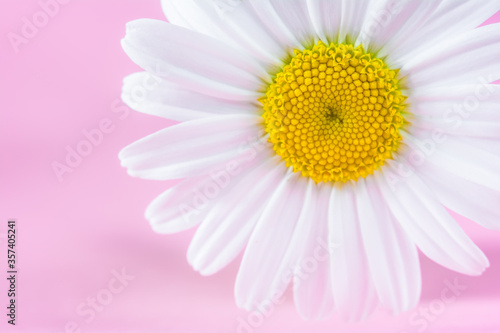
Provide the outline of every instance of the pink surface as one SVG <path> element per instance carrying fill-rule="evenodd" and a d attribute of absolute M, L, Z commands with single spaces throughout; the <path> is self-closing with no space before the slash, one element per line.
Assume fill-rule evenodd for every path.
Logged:
<path fill-rule="evenodd" d="M 141 17 L 163 19 L 159 1 L 119 0 L 99 0 L 73 1 L 61 6 L 47 22 L 15 51 L 9 40 L 9 33 L 21 34 L 24 16 L 29 19 L 42 10 L 37 0 L 0 0 L 0 94 L 2 103 L 0 127 L 0 263 L 0 332 L 326 332 L 453 332 L 500 332 L 500 233 L 487 231 L 462 218 L 460 222 L 489 257 L 492 265 L 483 276 L 473 278 L 451 272 L 423 258 L 423 292 L 421 305 L 414 311 L 394 317 L 381 310 L 362 324 L 346 324 L 336 315 L 323 322 L 304 322 L 296 313 L 290 291 L 286 293 L 283 301 L 264 316 L 256 316 L 237 309 L 233 299 L 233 288 L 239 260 L 215 276 L 202 277 L 191 269 L 184 258 L 193 231 L 165 237 L 153 233 L 142 214 L 149 201 L 173 183 L 140 180 L 129 177 L 120 165 L 117 155 L 122 147 L 173 122 L 128 111 L 119 100 L 122 77 L 139 69 L 126 56 L 119 45 L 127 22 Z M 6 241 L 4 237 L 8 217 L 18 220 L 18 302 L 16 327 L 7 324 Z M 107 132 L 86 157 L 59 180 L 53 170 L 53 162 L 64 163 L 68 148 L 75 149 L 86 138 L 84 133 L 104 124 Z M 96 297 L 106 304 L 94 311 L 85 304 Z M 446 292 L 447 284 L 456 282 L 464 287 L 455 294 Z M 121 282 L 115 278 L 123 268 L 130 279 Z M 499 13 L 488 23 L 500 21 Z"/>

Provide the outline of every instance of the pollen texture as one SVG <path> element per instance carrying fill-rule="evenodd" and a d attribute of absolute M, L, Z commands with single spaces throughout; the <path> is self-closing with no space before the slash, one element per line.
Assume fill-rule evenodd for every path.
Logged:
<path fill-rule="evenodd" d="M 399 132 L 404 125 L 405 96 L 403 96 L 397 70 L 389 69 L 384 61 L 365 51 L 363 47 L 343 44 L 326 44 L 320 42 L 311 49 L 295 50 L 292 58 L 275 77 L 266 92 L 266 96 L 262 98 L 264 124 L 275 153 L 282 157 L 288 166 L 317 182 L 345 182 L 367 176 L 383 165 L 386 159 L 390 159 L 399 148 L 402 138 Z"/>

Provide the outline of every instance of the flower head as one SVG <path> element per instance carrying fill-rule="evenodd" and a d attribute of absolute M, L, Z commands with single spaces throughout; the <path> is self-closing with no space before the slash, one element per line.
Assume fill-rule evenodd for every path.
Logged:
<path fill-rule="evenodd" d="M 153 20 L 140 20 L 129 23 L 122 46 L 131 59 L 147 71 L 126 77 L 122 97 L 127 104 L 138 111 L 182 122 L 129 145 L 119 155 L 130 175 L 154 180 L 185 179 L 154 200 L 145 213 L 157 233 L 174 233 L 199 225 L 188 252 L 189 263 L 204 275 L 216 273 L 244 250 L 235 290 L 237 305 L 250 310 L 279 297 L 293 280 L 294 298 L 300 314 L 309 318 L 323 317 L 336 308 L 348 319 L 363 319 L 380 304 L 396 313 L 413 308 L 418 301 L 421 286 L 418 250 L 439 264 L 464 274 L 479 275 L 488 265 L 488 260 L 449 214 L 446 207 L 488 228 L 500 230 L 497 206 L 500 201 L 500 144 L 500 88 L 490 83 L 500 78 L 500 24 L 477 27 L 500 9 L 499 1 L 343 0 L 163 0 L 163 7 L 170 23 Z"/>

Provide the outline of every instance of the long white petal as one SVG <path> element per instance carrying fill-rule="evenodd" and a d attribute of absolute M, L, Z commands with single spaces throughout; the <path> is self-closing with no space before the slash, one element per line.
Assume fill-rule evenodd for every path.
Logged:
<path fill-rule="evenodd" d="M 310 46 L 314 41 L 315 32 L 312 24 L 309 19 L 307 5 L 303 0 L 249 0 L 256 13 L 260 18 L 262 24 L 266 26 L 269 32 L 290 55 L 292 50 L 298 48 L 304 48 Z"/>
<path fill-rule="evenodd" d="M 280 182 L 286 171 L 285 165 L 278 156 L 271 157 L 267 156 L 264 160 L 260 158 L 249 167 L 250 171 L 241 177 L 233 179 L 229 178 L 225 180 L 220 177 L 227 184 L 224 190 L 224 195 L 217 199 L 217 203 L 204 219 L 202 224 L 197 230 L 188 250 L 188 260 L 195 270 L 199 271 L 204 275 L 214 274 L 237 256 L 246 244 L 256 223 L 268 201 L 268 197 Z M 266 155 L 272 154 L 267 151 Z"/>
<path fill-rule="evenodd" d="M 385 177 L 379 181 L 380 190 L 386 199 L 389 207 L 401 226 L 424 254 L 437 263 L 448 268 L 464 274 L 473 275 L 480 275 L 489 265 L 488 260 L 481 251 L 470 239 L 440 203 L 436 197 L 426 185 L 419 178 L 415 173 L 404 177 L 398 172 L 397 162 L 388 161 L 383 170 Z"/>
<path fill-rule="evenodd" d="M 146 72 L 138 72 L 125 77 L 122 92 L 122 100 L 131 108 L 137 111 L 144 113 L 178 121 L 187 121 L 195 119 L 215 116 L 219 115 L 238 114 L 257 114 L 261 112 L 259 106 L 249 102 L 241 102 L 218 98 L 193 91 Z"/>
<path fill-rule="evenodd" d="M 416 13 L 418 21 L 416 22 L 410 17 L 408 23 L 413 23 L 413 28 L 408 30 L 405 35 L 396 33 L 394 37 L 402 36 L 393 42 L 390 37 L 388 40 L 387 54 L 381 55 L 389 55 L 391 59 L 397 59 L 400 64 L 406 63 L 411 59 L 422 59 L 431 49 L 445 49 L 444 46 L 448 40 L 454 39 L 466 32 L 469 32 L 483 23 L 500 9 L 500 4 L 495 0 L 476 1 L 464 0 L 446 0 L 442 1 L 438 0 L 436 1 L 421 1 Z M 403 2 L 392 2 L 392 6 L 396 6 L 395 10 L 389 10 L 389 14 L 392 15 L 391 21 L 398 21 L 404 19 L 404 6 L 408 1 Z M 385 17 L 381 16 L 380 19 L 381 24 L 377 28 L 384 29 L 388 34 L 395 29 L 383 28 L 386 23 Z M 440 4 L 436 9 L 433 4 Z M 426 9 L 426 5 L 432 6 Z M 410 6 L 413 2 L 409 2 Z M 435 77 L 439 78 L 438 74 Z"/>
<path fill-rule="evenodd" d="M 193 2 L 190 0 L 180 1 L 165 0 L 161 0 L 162 9 L 167 19 L 170 23 L 196 31 L 195 27 L 188 21 L 185 17 L 187 10 L 181 11 L 177 6 L 177 4 L 181 3 L 185 5 L 192 5 Z M 192 23 L 197 23 L 196 21 Z"/>
<path fill-rule="evenodd" d="M 366 47 L 377 52 L 381 56 L 387 56 L 390 62 L 396 60 L 401 48 L 405 47 L 408 39 L 411 39 L 428 22 L 429 18 L 444 0 L 425 1 L 417 0 L 406 0 L 404 1 L 385 1 L 383 5 L 370 13 L 371 19 L 363 28 L 363 32 L 360 38 Z"/>
<path fill-rule="evenodd" d="M 489 82 L 493 82 L 500 78 L 500 63 L 498 60 L 500 57 L 500 24 L 498 23 L 471 30 L 460 35 L 456 38 L 442 41 L 433 48 L 426 49 L 426 52 L 405 60 L 402 68 L 402 72 L 409 73 L 407 83 L 410 88 L 414 87 L 433 86 L 446 86 L 452 84 L 473 84 L 478 82 L 481 78 Z"/>
<path fill-rule="evenodd" d="M 397 223 L 388 209 L 387 205 L 380 192 L 378 184 L 375 180 L 376 175 L 363 179 L 358 179 L 355 188 L 357 206 L 362 236 L 371 273 L 379 299 L 383 305 L 393 310 L 395 314 L 409 310 L 416 305 L 420 296 L 421 286 L 420 269 L 417 248 Z"/>
<path fill-rule="evenodd" d="M 282 65 L 281 59 L 286 53 L 282 46 L 272 36 L 270 32 L 261 21 L 251 5 L 248 1 L 193 0 L 185 0 L 181 1 L 173 0 L 162 0 L 163 8 L 168 19 L 173 23 L 182 26 L 190 28 L 195 31 L 206 34 L 242 50 L 263 62 L 263 64 L 270 65 Z"/>
<path fill-rule="evenodd" d="M 251 311 L 260 305 L 277 301 L 288 285 L 293 275 L 293 266 L 297 259 L 298 254 L 291 243 L 303 205 L 307 183 L 299 174 L 289 171 L 288 175 L 269 198 L 268 203 L 258 222 L 246 248 L 236 280 L 235 295 L 238 306 Z"/>
<path fill-rule="evenodd" d="M 346 0 L 342 0 L 342 15 L 339 36 L 339 42 L 346 42 L 354 44 L 362 43 L 369 29 L 369 23 L 373 20 L 379 19 L 377 16 L 378 10 L 385 1 L 386 0 L 360 0 L 356 1 Z"/>
<path fill-rule="evenodd" d="M 267 72 L 248 55 L 222 42 L 196 32 L 161 21 L 149 19 L 141 19 L 127 23 L 127 34 L 122 41 L 122 47 L 130 58 L 145 70 L 157 76 L 164 77 L 173 82 L 199 92 L 221 98 L 240 100 L 253 101 L 260 96 L 259 92 L 269 79 Z"/>
<path fill-rule="evenodd" d="M 480 139 L 467 137 L 463 137 L 461 141 L 469 145 L 477 147 L 480 147 L 480 149 L 485 151 L 496 156 L 500 156 L 500 144 L 499 140 L 491 139 Z"/>
<path fill-rule="evenodd" d="M 420 175 L 436 195 L 440 202 L 448 208 L 476 222 L 489 229 L 500 230 L 500 214 L 498 207 L 500 204 L 500 192 L 491 189 L 473 182 L 464 178 L 457 176 L 438 166 L 428 163 L 420 167 Z"/>
<path fill-rule="evenodd" d="M 324 42 L 338 42 L 339 36 L 341 30 L 342 8 L 342 1 L 340 0 L 327 1 L 323 0 L 307 0 L 308 9 L 311 21 L 317 36 Z"/>
<path fill-rule="evenodd" d="M 349 321 L 359 321 L 364 319 L 374 311 L 378 303 L 377 297 L 365 253 L 356 206 L 355 197 L 353 193 L 352 184 L 348 183 L 340 187 L 335 187 L 332 192 L 330 202 L 328 230 L 329 242 L 331 249 L 331 267 L 332 285 L 335 303 L 342 316 Z"/>
<path fill-rule="evenodd" d="M 204 195 L 197 190 L 204 188 L 212 180 L 207 176 L 200 176 L 202 177 L 191 178 L 180 183 L 168 189 L 152 201 L 146 210 L 145 217 L 150 223 L 152 228 L 155 232 L 167 234 L 180 232 L 191 228 L 199 224 L 204 218 L 210 208 L 210 204 Z"/>
<path fill-rule="evenodd" d="M 229 115 L 195 120 L 172 126 L 141 139 L 123 149 L 119 155 L 122 165 L 127 168 L 130 175 L 136 177 L 157 180 L 177 179 L 207 174 L 218 169 L 232 160 L 236 163 L 245 158 L 247 148 L 256 142 L 262 142 L 263 129 L 261 125 L 262 117 L 246 115 Z"/>
<path fill-rule="evenodd" d="M 500 175 L 497 170 L 500 170 L 500 157 L 492 154 L 477 147 L 473 146 L 458 138 L 450 136 L 441 137 L 441 142 L 436 142 L 427 136 L 421 137 L 415 137 L 403 132 L 404 139 L 412 151 L 425 156 L 425 160 L 439 166 L 448 172 L 486 187 L 500 192 Z"/>
<path fill-rule="evenodd" d="M 495 138 L 500 138 L 500 85 L 487 84 L 485 80 L 472 85 L 458 85 L 450 87 L 419 88 L 412 90 L 412 95 L 409 100 L 411 107 L 413 131 L 427 131 L 430 137 L 436 129 L 443 133 L 460 137 L 469 137 L 482 139 Z"/>
<path fill-rule="evenodd" d="M 331 192 L 330 185 L 315 185 L 310 181 L 308 194 L 303 209 L 300 223 L 304 224 L 304 232 L 297 236 L 304 240 L 302 243 L 303 248 L 299 249 L 300 255 L 294 271 L 293 288 L 294 286 L 294 298 L 297 309 L 299 313 L 303 318 L 310 319 L 318 319 L 327 317 L 334 310 L 334 304 L 331 280 L 330 257 L 330 248 L 328 244 L 328 211 L 329 199 Z"/>

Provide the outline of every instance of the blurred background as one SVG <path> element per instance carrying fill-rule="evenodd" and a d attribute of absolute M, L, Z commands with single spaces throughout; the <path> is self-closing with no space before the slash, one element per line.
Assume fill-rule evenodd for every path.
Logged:
<path fill-rule="evenodd" d="M 159 0 L 62 0 L 54 7 L 49 0 L 0 0 L 0 207 L 0 332 L 204 332 L 341 332 L 402 333 L 425 332 L 500 332 L 500 233 L 488 231 L 457 215 L 457 219 L 490 259 L 491 266 L 482 277 L 466 277 L 447 270 L 422 257 L 423 289 L 421 304 L 413 311 L 395 317 L 380 309 L 364 323 L 346 324 L 335 314 L 325 321 L 304 322 L 295 310 L 290 289 L 281 302 L 263 315 L 250 314 L 235 307 L 233 288 L 240 258 L 215 276 L 202 277 L 188 266 L 185 256 L 193 231 L 167 236 L 154 234 L 143 215 L 148 202 L 174 183 L 132 179 L 120 165 L 117 155 L 121 148 L 138 139 L 174 123 L 131 111 L 120 100 L 122 77 L 140 69 L 121 51 L 120 40 L 124 35 L 126 22 L 140 18 L 164 19 Z M 17 315 L 15 327 L 7 324 L 7 219 L 17 219 Z M 89 146 L 84 143 L 89 135 L 99 128 L 106 131 Z M 86 155 L 80 158 L 68 157 L 78 149 Z M 500 12 L 487 22 L 500 22 Z M 461 286 L 449 294 L 450 284 Z"/>

